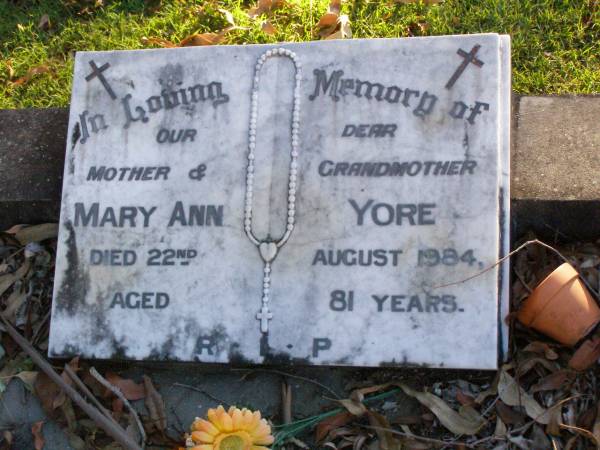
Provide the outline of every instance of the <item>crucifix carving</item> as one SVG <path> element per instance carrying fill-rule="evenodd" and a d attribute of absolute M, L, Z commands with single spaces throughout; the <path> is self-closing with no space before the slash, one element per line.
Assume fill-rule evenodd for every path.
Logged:
<path fill-rule="evenodd" d="M 463 61 L 456 70 L 452 76 L 448 81 L 445 86 L 446 89 L 450 89 L 455 83 L 462 74 L 467 67 L 469 63 L 471 63 L 480 68 L 485 64 L 475 56 L 481 47 L 478 43 L 468 53 L 460 48 L 456 53 L 462 57 L 463 57 Z"/>

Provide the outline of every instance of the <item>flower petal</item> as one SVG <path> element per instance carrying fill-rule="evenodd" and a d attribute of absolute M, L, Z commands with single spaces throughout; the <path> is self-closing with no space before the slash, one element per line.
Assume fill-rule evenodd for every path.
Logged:
<path fill-rule="evenodd" d="M 252 445 L 251 450 L 271 450 L 267 447 L 261 446 L 253 446 Z M 193 450 L 195 450 L 194 448 Z"/>
<path fill-rule="evenodd" d="M 214 440 L 214 436 L 208 433 L 201 431 L 195 431 L 193 432 L 192 433 L 192 438 L 194 442 L 204 444 L 209 444 L 213 442 Z"/>
<path fill-rule="evenodd" d="M 259 438 L 265 436 L 270 435 L 271 431 L 271 429 L 269 425 L 263 420 L 258 424 L 258 425 L 252 432 L 253 437 Z"/>
<path fill-rule="evenodd" d="M 216 427 L 210 422 L 206 420 L 199 418 L 197 418 L 194 422 L 192 426 L 192 430 L 195 431 L 202 431 L 210 434 L 214 436 L 218 434 L 220 430 Z"/>
<path fill-rule="evenodd" d="M 232 418 L 233 427 L 235 430 L 239 430 L 243 429 L 243 416 L 241 410 L 240 410 L 236 408 L 234 410 L 230 412 L 230 414 Z"/>
<path fill-rule="evenodd" d="M 229 432 L 233 430 L 233 421 L 231 417 L 228 413 L 223 410 L 219 417 L 220 422 L 222 431 L 223 430 Z"/>
<path fill-rule="evenodd" d="M 207 444 L 209 445 L 201 445 L 195 446 L 188 450 L 214 450 L 214 448 L 212 444 Z"/>
<path fill-rule="evenodd" d="M 269 435 L 259 437 L 255 437 L 253 440 L 253 444 L 266 445 L 270 445 L 274 442 L 274 438 L 273 436 L 269 434 Z"/>
<path fill-rule="evenodd" d="M 207 415 L 208 419 L 219 431 L 221 428 L 218 412 L 217 409 L 212 408 L 208 410 Z"/>
<path fill-rule="evenodd" d="M 251 431 L 255 426 L 253 423 L 254 417 L 251 411 L 247 410 L 248 409 L 243 409 L 242 412 L 243 417 L 242 424 L 242 428 L 247 431 Z"/>

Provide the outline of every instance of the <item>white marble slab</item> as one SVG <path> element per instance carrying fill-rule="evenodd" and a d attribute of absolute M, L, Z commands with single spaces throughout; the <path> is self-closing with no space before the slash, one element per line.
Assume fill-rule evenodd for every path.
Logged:
<path fill-rule="evenodd" d="M 495 369 L 507 339 L 501 320 L 507 309 L 507 266 L 495 268 L 469 282 L 438 287 L 472 276 L 508 250 L 510 75 L 509 38 L 493 34 L 421 38 L 335 41 L 294 44 L 202 47 L 154 50 L 76 53 L 49 350 L 53 357 L 119 358 L 244 363 L 374 366 L 421 365 L 440 367 Z M 266 51 L 281 48 L 287 50 L 267 59 L 260 72 L 251 201 L 247 201 L 249 134 L 255 65 Z M 290 198 L 291 129 L 296 69 L 287 49 L 301 65 L 299 80 L 299 136 L 295 188 Z M 268 299 L 263 299 L 265 257 L 270 263 Z M 256 314 L 264 307 L 270 318 L 261 325 Z M 253 240 L 244 230 L 250 213 Z"/>

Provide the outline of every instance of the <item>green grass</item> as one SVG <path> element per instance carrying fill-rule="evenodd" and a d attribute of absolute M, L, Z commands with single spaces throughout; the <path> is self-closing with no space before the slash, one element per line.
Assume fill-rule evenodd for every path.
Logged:
<path fill-rule="evenodd" d="M 223 42 L 230 44 L 317 40 L 316 24 L 329 5 L 327 0 L 287 0 L 287 4 L 268 15 L 251 20 L 246 13 L 255 1 L 228 0 L 198 1 L 173 0 L 153 1 L 131 0 L 118 2 L 104 1 L 104 5 L 96 6 L 94 0 L 0 0 L 0 108 L 68 106 L 74 52 L 80 50 L 133 49 L 149 47 L 142 38 L 162 38 L 176 43 L 191 34 L 222 30 L 229 25 L 220 8 L 230 11 L 240 29 L 230 31 Z M 344 0 L 342 11 L 350 16 L 354 38 L 398 37 L 483 32 L 509 33 L 512 37 L 513 53 L 513 88 L 517 93 L 531 94 L 600 93 L 600 7 L 597 0 L 448 0 L 438 5 L 400 4 L 390 0 Z M 19 84 L 12 83 L 35 67 L 42 68 L 27 83 Z M 276 34 L 270 35 L 262 31 L 261 23 L 267 19 L 276 27 Z M 37 28 L 43 14 L 48 14 L 52 27 L 44 31 Z"/>

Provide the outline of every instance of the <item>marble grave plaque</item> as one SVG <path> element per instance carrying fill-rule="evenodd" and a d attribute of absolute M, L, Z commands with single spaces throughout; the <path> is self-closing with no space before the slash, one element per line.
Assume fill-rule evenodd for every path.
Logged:
<path fill-rule="evenodd" d="M 510 42 L 507 36 L 484 34 L 419 38 L 333 41 L 290 44 L 199 47 L 129 51 L 76 53 L 58 245 L 49 353 L 53 357 L 71 357 L 198 361 L 210 363 L 378 366 L 425 365 L 433 367 L 495 369 L 508 339 L 502 320 L 508 309 L 507 264 L 498 266 L 469 281 L 455 284 L 491 265 L 508 250 L 510 83 Z"/>

